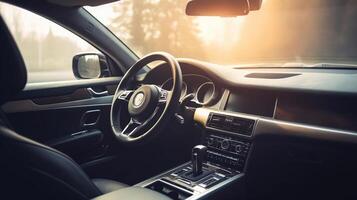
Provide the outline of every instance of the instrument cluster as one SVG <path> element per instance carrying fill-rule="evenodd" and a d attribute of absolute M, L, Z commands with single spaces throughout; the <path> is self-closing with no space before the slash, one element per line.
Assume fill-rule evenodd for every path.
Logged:
<path fill-rule="evenodd" d="M 207 105 L 211 105 L 215 103 L 216 103 L 220 91 L 216 87 L 215 83 L 208 78 L 204 76 L 195 74 L 184 74 L 183 77 L 183 82 L 181 94 L 181 99 L 190 94 L 194 94 L 194 98 L 193 101 L 198 104 L 203 106 Z M 172 79 L 167 79 L 169 80 L 164 81 L 161 86 L 162 88 L 167 90 L 171 90 L 172 86 Z"/>

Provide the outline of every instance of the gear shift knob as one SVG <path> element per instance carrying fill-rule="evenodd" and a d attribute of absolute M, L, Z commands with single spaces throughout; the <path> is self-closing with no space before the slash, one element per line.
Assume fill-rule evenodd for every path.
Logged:
<path fill-rule="evenodd" d="M 203 171 L 202 172 L 202 167 L 203 163 L 205 160 L 206 159 L 207 147 L 203 145 L 196 145 L 192 150 L 192 164 L 193 168 L 192 170 L 193 174 L 191 175 L 196 176 L 201 175 Z"/>

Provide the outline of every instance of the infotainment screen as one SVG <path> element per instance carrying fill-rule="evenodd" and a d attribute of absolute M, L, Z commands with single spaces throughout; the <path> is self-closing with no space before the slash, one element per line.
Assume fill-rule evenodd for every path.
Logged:
<path fill-rule="evenodd" d="M 265 93 L 231 93 L 229 97 L 226 105 L 225 108 L 226 111 L 237 112 L 268 117 L 273 117 L 275 106 L 276 97 L 273 95 Z"/>

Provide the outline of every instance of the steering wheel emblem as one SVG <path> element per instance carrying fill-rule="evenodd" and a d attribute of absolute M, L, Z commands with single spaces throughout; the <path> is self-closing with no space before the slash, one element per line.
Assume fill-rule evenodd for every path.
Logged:
<path fill-rule="evenodd" d="M 135 107 L 140 107 L 143 103 L 145 99 L 145 97 L 143 93 L 141 92 L 137 94 L 134 99 L 133 104 Z"/>

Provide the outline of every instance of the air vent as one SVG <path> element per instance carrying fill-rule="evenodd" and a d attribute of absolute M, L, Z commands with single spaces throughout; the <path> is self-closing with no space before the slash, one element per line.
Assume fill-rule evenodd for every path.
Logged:
<path fill-rule="evenodd" d="M 208 126 L 215 128 L 223 128 L 224 126 L 226 117 L 224 115 L 210 114 L 209 120 L 208 122 Z"/>
<path fill-rule="evenodd" d="M 278 79 L 287 78 L 300 75 L 302 74 L 292 73 L 251 73 L 246 75 L 245 76 L 245 77 L 249 78 L 253 78 L 270 79 Z"/>
<path fill-rule="evenodd" d="M 255 120 L 244 118 L 234 116 L 219 114 L 214 113 L 210 113 L 209 120 L 207 124 L 208 127 L 215 128 L 221 130 L 233 132 L 239 134 L 250 136 L 252 134 L 255 122 Z"/>

